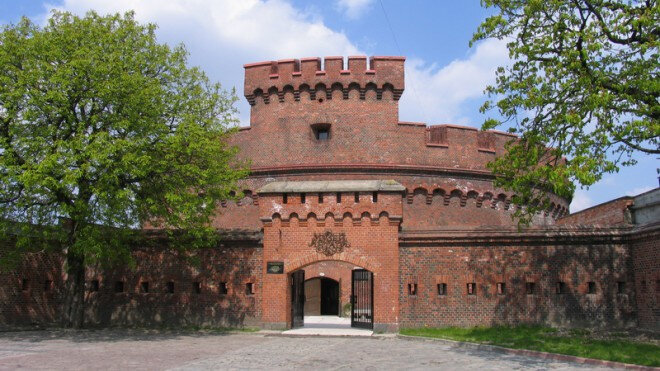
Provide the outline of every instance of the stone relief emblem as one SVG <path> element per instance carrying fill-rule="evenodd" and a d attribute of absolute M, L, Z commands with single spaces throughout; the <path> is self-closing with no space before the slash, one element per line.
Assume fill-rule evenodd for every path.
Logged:
<path fill-rule="evenodd" d="M 350 247 L 350 243 L 348 241 L 344 232 L 338 233 L 334 233 L 329 230 L 323 233 L 315 233 L 311 242 L 309 245 L 310 247 L 314 247 L 317 252 L 329 256 L 339 253 L 343 252 L 346 248 Z"/>

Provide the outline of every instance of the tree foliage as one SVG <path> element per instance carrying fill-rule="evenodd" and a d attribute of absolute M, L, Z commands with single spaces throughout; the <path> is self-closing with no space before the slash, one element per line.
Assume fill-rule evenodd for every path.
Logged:
<path fill-rule="evenodd" d="M 154 24 L 140 25 L 131 13 L 102 16 L 92 12 L 81 18 L 65 12 L 54 12 L 43 28 L 25 18 L 15 25 L 5 26 L 0 34 L 0 213 L 4 233 L 20 236 L 16 249 L 6 252 L 2 260 L 19 259 L 24 252 L 39 249 L 59 250 L 66 253 L 70 282 L 70 290 L 66 316 L 70 325 L 82 325 L 82 313 L 74 302 L 82 299 L 85 265 L 129 261 L 131 245 L 127 241 L 133 231 L 146 223 L 178 232 L 172 235 L 185 236 L 188 247 L 194 247 L 211 235 L 209 221 L 218 200 L 230 198 L 238 179 L 246 175 L 245 167 L 235 160 L 236 149 L 226 143 L 235 119 L 235 93 L 223 91 L 218 83 L 212 83 L 200 69 L 187 67 L 187 53 L 183 46 L 172 47 L 157 43 Z"/>
<path fill-rule="evenodd" d="M 500 125 L 510 125 L 510 131 L 520 135 L 520 140 L 510 143 L 508 153 L 489 164 L 498 176 L 497 185 L 513 191 L 517 196 L 514 202 L 537 206 L 528 208 L 526 212 L 535 212 L 548 205 L 548 197 L 538 190 L 550 190 L 561 196 L 571 197 L 575 183 L 588 187 L 600 179 L 604 173 L 617 172 L 620 166 L 635 165 L 635 153 L 660 154 L 660 110 L 659 103 L 660 89 L 658 43 L 660 35 L 660 10 L 656 0 L 637 1 L 603 0 L 482 0 L 483 6 L 495 8 L 496 13 L 485 20 L 474 34 L 472 42 L 492 37 L 507 40 L 512 65 L 498 68 L 496 83 L 485 90 L 490 98 L 481 108 L 482 112 L 496 110 L 501 119 L 487 119 L 483 129 L 490 129 Z M 526 222 L 530 215 L 519 214 Z"/>

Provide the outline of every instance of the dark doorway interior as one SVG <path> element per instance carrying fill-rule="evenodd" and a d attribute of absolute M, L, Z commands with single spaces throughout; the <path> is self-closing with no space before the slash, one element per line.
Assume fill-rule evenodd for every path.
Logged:
<path fill-rule="evenodd" d="M 339 284 L 337 281 L 327 278 L 321 278 L 321 306 L 320 311 L 321 315 L 339 315 Z"/>
<path fill-rule="evenodd" d="M 305 274 L 304 270 L 299 270 L 291 273 L 291 315 L 292 321 L 291 326 L 292 328 L 301 327 L 304 325 L 304 321 L 305 287 L 304 283 L 305 279 Z"/>

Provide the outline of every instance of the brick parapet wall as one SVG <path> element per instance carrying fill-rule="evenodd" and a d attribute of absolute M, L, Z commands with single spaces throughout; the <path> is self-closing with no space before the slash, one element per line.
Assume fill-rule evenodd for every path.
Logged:
<path fill-rule="evenodd" d="M 636 301 L 631 251 L 626 242 L 625 229 L 609 229 L 594 231 L 573 229 L 548 231 L 526 231 L 518 239 L 515 231 L 453 231 L 403 234 L 400 238 L 400 270 L 401 282 L 400 289 L 401 327 L 441 326 L 464 326 L 529 323 L 538 323 L 563 326 L 591 325 L 596 326 L 621 326 L 634 325 L 636 321 Z M 476 283 L 476 295 L 468 295 L 467 283 Z M 437 285 L 443 283 L 447 285 L 447 295 L 439 295 Z M 534 282 L 534 294 L 527 295 L 526 282 Z M 565 293 L 557 294 L 557 285 L 560 281 L 565 283 Z M 417 295 L 410 295 L 408 284 L 417 284 Z M 500 295 L 497 291 L 497 283 L 505 283 L 505 292 Z M 625 282 L 625 287 L 620 294 L 618 282 Z M 589 293 L 589 282 L 593 282 L 594 293 Z"/>
<path fill-rule="evenodd" d="M 628 225 L 632 224 L 630 212 L 629 208 L 633 205 L 633 197 L 623 197 L 574 213 L 564 216 L 555 222 L 560 225 L 596 225 L 603 226 Z"/>
<path fill-rule="evenodd" d="M 229 326 L 261 325 L 261 306 L 259 290 L 262 283 L 262 259 L 261 234 L 257 232 L 235 231 L 222 231 L 223 239 L 217 248 L 202 249 L 191 255 L 183 255 L 161 248 L 136 248 L 133 254 L 135 266 L 110 268 L 90 267 L 86 271 L 85 312 L 85 324 L 92 326 L 169 326 L 192 325 Z M 59 254 L 36 253 L 27 255 L 22 264 L 9 271 L 0 273 L 0 326 L 55 325 L 59 322 L 65 287 L 64 260 Z M 227 282 L 228 294 L 220 294 L 219 289 L 220 282 Z M 253 283 L 255 293 L 249 296 L 246 291 L 246 283 Z M 174 282 L 174 293 L 167 292 L 167 282 Z M 122 282 L 123 292 L 115 292 L 117 282 Z M 142 292 L 141 282 L 148 282 L 148 292 Z M 193 282 L 199 282 L 200 293 L 196 292 Z M 98 281 L 98 291 L 93 291 L 93 281 Z M 50 281 L 50 287 L 46 289 L 45 281 Z M 24 290 L 23 280 L 28 280 Z"/>
<path fill-rule="evenodd" d="M 630 242 L 633 258 L 633 268 L 635 277 L 634 286 L 637 293 L 638 322 L 641 328 L 660 331 L 660 224 L 655 224 L 639 229 Z"/>

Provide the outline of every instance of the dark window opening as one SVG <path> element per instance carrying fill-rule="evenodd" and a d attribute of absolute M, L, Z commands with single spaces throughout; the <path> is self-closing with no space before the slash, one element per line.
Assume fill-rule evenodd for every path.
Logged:
<path fill-rule="evenodd" d="M 342 196 L 340 192 L 338 192 L 336 196 L 337 201 L 335 202 L 340 203 L 342 202 L 342 197 L 340 196 Z"/>
<path fill-rule="evenodd" d="M 219 294 L 224 295 L 226 295 L 228 292 L 227 283 L 225 282 L 220 282 L 219 287 Z"/>
<path fill-rule="evenodd" d="M 617 293 L 620 294 L 624 294 L 625 292 L 625 282 L 621 281 L 617 282 Z"/>
<path fill-rule="evenodd" d="M 531 295 L 535 294 L 535 283 L 533 282 L 526 282 L 526 293 L 527 295 Z"/>
<path fill-rule="evenodd" d="M 641 282 L 641 292 L 646 293 L 647 291 L 647 284 L 645 280 L 644 280 L 642 281 Z"/>
<path fill-rule="evenodd" d="M 565 294 L 566 292 L 566 286 L 565 282 L 559 281 L 556 284 L 556 293 L 559 294 Z"/>
<path fill-rule="evenodd" d="M 29 287 L 29 280 L 27 279 L 22 279 L 21 286 L 21 290 L 24 291 L 28 291 Z"/>
<path fill-rule="evenodd" d="M 287 194 L 283 194 L 283 204 L 287 204 L 288 200 L 288 196 Z"/>
<path fill-rule="evenodd" d="M 301 204 L 305 204 L 306 202 L 306 195 L 305 193 L 301 193 L 300 196 Z"/>
<path fill-rule="evenodd" d="M 316 130 L 316 139 L 320 141 L 323 140 L 328 140 L 329 138 L 329 129 L 325 128 L 320 128 Z"/>
<path fill-rule="evenodd" d="M 124 292 L 124 282 L 122 281 L 116 281 L 114 287 L 115 294 L 116 293 L 120 293 Z"/>
<path fill-rule="evenodd" d="M 166 292 L 169 293 L 174 293 L 174 282 L 172 281 L 168 281 L 166 285 Z"/>
<path fill-rule="evenodd" d="M 656 280 L 656 293 L 660 293 L 660 280 Z"/>
<path fill-rule="evenodd" d="M 497 283 L 497 294 L 502 295 L 504 295 L 506 292 L 506 285 L 504 282 L 501 282 Z"/>
<path fill-rule="evenodd" d="M 47 292 L 51 290 L 52 289 L 53 281 L 51 280 L 45 280 L 44 283 L 44 291 Z"/>
<path fill-rule="evenodd" d="M 377 192 L 373 192 L 372 196 L 372 200 L 374 203 L 378 202 L 378 194 Z"/>
<path fill-rule="evenodd" d="M 193 282 L 192 284 L 193 292 L 196 294 L 200 294 L 201 292 L 201 283 L 199 282 Z"/>
<path fill-rule="evenodd" d="M 354 195 L 354 201 L 355 203 L 359 203 L 360 202 L 359 193 L 360 192 L 355 192 Z"/>
<path fill-rule="evenodd" d="M 254 290 L 254 284 L 252 283 L 246 283 L 246 294 L 249 295 L 253 295 L 255 293 Z"/>
<path fill-rule="evenodd" d="M 476 284 L 474 283 L 467 283 L 467 294 L 470 295 L 476 295 Z"/>
<path fill-rule="evenodd" d="M 410 296 L 414 296 L 417 295 L 417 284 L 415 283 L 409 283 L 408 286 L 408 292 Z"/>
<path fill-rule="evenodd" d="M 148 293 L 149 291 L 149 282 L 144 281 L 146 282 L 141 282 L 140 287 L 140 291 L 143 293 Z"/>
<path fill-rule="evenodd" d="M 319 193 L 318 196 L 318 203 L 321 204 L 323 203 L 323 193 Z"/>
<path fill-rule="evenodd" d="M 99 290 L 99 281 L 97 280 L 94 280 L 90 281 L 90 291 L 93 292 L 98 292 Z"/>
<path fill-rule="evenodd" d="M 587 291 L 588 294 L 595 294 L 596 292 L 596 286 L 595 282 L 588 282 Z"/>
<path fill-rule="evenodd" d="M 439 296 L 443 296 L 447 295 L 447 284 L 445 283 L 439 283 L 438 285 L 437 283 L 437 288 L 438 294 Z"/>

